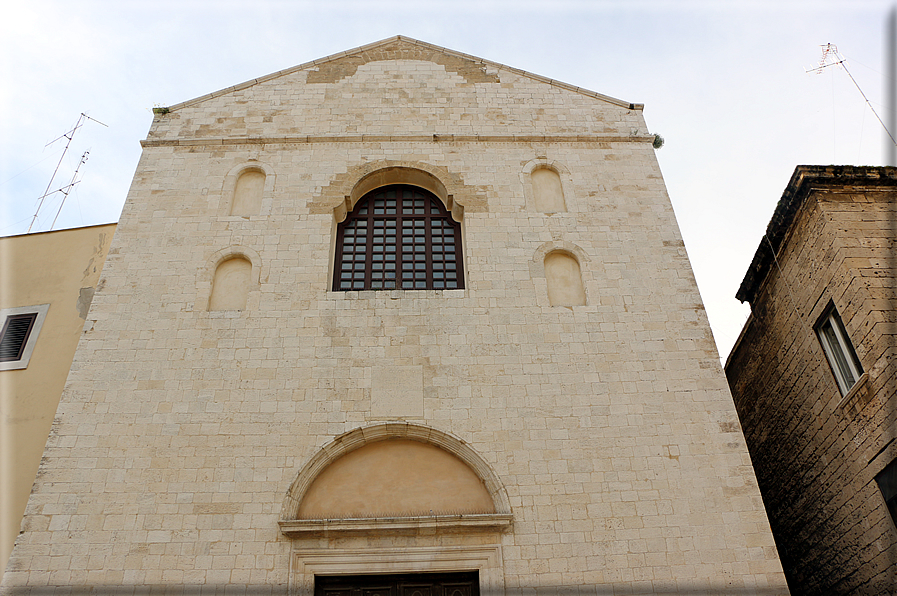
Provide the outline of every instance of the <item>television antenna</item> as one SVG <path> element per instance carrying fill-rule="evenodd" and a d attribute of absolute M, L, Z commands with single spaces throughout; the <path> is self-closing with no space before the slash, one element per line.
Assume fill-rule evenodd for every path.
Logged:
<path fill-rule="evenodd" d="M 59 137 L 47 143 L 46 147 L 64 138 L 68 139 L 46 190 L 38 200 L 38 206 L 27 231 L 29 234 L 34 224 L 38 219 L 38 215 L 47 197 L 58 192 L 63 193 L 63 199 L 56 216 L 53 221 L 54 226 L 58 217 L 66 198 L 71 190 L 78 181 L 76 180 L 80 167 L 86 162 L 89 151 L 85 151 L 80 160 L 71 182 L 67 185 L 55 190 L 50 191 L 56 176 L 77 130 L 82 127 L 87 120 L 92 121 L 107 127 L 105 124 L 88 116 L 82 112 L 73 128 Z"/>
<path fill-rule="evenodd" d="M 829 43 L 821 46 L 822 50 L 822 55 L 820 59 L 819 64 L 816 68 L 806 69 L 806 74 L 821 74 L 824 69 L 834 66 L 839 66 L 843 68 L 862 96 L 867 105 L 876 117 L 894 144 L 897 145 L 897 141 L 884 123 L 859 85 L 847 68 L 847 60 L 839 53 L 836 45 Z"/>

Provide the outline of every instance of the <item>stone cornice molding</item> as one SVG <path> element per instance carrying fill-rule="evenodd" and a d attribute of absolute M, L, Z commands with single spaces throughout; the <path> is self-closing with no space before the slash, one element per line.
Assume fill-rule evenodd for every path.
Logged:
<path fill-rule="evenodd" d="M 862 193 L 887 193 L 890 198 L 897 188 L 897 168 L 886 166 L 830 166 L 797 165 L 779 201 L 747 271 L 735 296 L 739 301 L 753 303 L 788 238 L 799 213 L 805 205 L 818 199 L 820 195 L 832 197 L 839 194 Z"/>
<path fill-rule="evenodd" d="M 538 135 L 435 135 L 357 135 L 337 136 L 317 135 L 270 137 L 227 137 L 205 138 L 145 139 L 140 141 L 142 147 L 156 147 L 246 145 L 337 143 L 429 143 L 451 142 L 458 143 L 615 143 L 631 142 L 650 143 L 654 141 L 654 135 Z"/>
<path fill-rule="evenodd" d="M 294 537 L 325 533 L 380 533 L 431 530 L 466 532 L 481 530 L 488 531 L 503 531 L 511 526 L 514 517 L 509 513 L 487 514 L 441 515 L 388 518 L 317 519 L 279 520 L 278 525 L 285 536 Z"/>

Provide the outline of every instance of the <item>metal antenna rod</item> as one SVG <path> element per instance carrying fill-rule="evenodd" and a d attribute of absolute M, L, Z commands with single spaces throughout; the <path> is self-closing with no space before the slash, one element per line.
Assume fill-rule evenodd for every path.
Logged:
<path fill-rule="evenodd" d="M 78 181 L 76 179 L 80 168 L 87 160 L 89 155 L 89 151 L 85 151 L 82 155 L 80 162 L 76 168 L 70 184 L 58 190 L 63 193 L 63 198 L 56 215 L 49 229 L 52 230 L 60 214 L 66 199 L 71 190 Z"/>
<path fill-rule="evenodd" d="M 82 120 L 87 119 L 98 123 L 105 127 L 108 126 L 88 116 L 82 112 L 79 117 L 73 129 L 54 140 L 48 143 L 45 147 L 53 143 L 62 138 L 66 138 L 67 142 L 65 147 L 59 160 L 45 192 L 39 199 L 39 204 L 30 224 L 27 232 L 30 233 L 47 196 L 56 192 L 51 193 L 50 189 L 71 143 L 75 133 L 82 125 Z"/>
<path fill-rule="evenodd" d="M 876 111 L 859 85 L 847 68 L 846 63 L 846 59 L 839 54 L 837 47 L 830 43 L 823 46 L 823 54 L 818 67 L 806 70 L 807 73 L 821 74 L 822 70 L 830 66 L 835 66 L 839 65 L 843 68 L 862 96 L 867 105 L 876 117 L 887 134 L 890 138 L 893 144 L 897 145 L 897 141 Z M 838 60 L 834 62 L 828 62 L 828 58 L 833 55 Z"/>

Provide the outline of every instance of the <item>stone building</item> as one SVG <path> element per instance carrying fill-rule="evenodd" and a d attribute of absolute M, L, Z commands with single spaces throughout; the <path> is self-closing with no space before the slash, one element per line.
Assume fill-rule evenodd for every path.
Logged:
<path fill-rule="evenodd" d="M 897 539 L 894 522 L 897 511 L 897 428 L 895 343 L 895 284 L 897 269 L 897 169 L 890 167 L 798 166 L 785 190 L 736 297 L 751 304 L 751 315 L 727 361 L 726 371 L 790 588 L 800 594 L 890 594 L 897 590 Z"/>
<path fill-rule="evenodd" d="M 642 114 L 641 106 L 407 38 L 394 37 L 156 111 L 86 326 L 23 526 L 4 578 L 5 589 L 21 594 L 92 585 L 228 588 L 247 586 L 264 593 L 354 594 L 366 589 L 455 594 L 550 593 L 632 593 L 786 594 L 786 585 L 731 399 Z"/>
<path fill-rule="evenodd" d="M 80 228 L 0 238 L 0 564 L 5 568 L 16 537 L 79 339 L 115 228 L 115 223 Z"/>

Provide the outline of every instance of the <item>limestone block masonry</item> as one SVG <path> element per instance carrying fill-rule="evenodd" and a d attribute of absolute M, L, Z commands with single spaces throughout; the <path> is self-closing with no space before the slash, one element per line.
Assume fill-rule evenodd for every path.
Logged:
<path fill-rule="evenodd" d="M 206 587 L 209 593 L 246 586 L 259 593 L 312 594 L 316 575 L 477 571 L 481 593 L 788 594 L 735 410 L 639 106 L 407 38 L 395 37 L 156 111 L 74 363 L 26 516 L 3 581 L 4 593 L 63 593 L 86 586 Z M 426 188 L 460 224 L 463 289 L 333 291 L 336 229 L 365 192 L 396 182 Z M 494 513 L 396 511 L 391 517 L 302 519 L 298 508 L 313 479 L 338 457 L 370 443 L 396 439 L 435 445 L 472 469 L 493 501 Z M 559 251 L 577 261 L 586 304 L 550 306 L 545 259 Z M 245 309 L 208 309 L 219 264 L 244 258 Z M 534 208 L 531 172 L 549 168 L 560 177 L 564 211 L 546 213 Z M 231 215 L 235 184 L 244 170 L 266 175 L 256 183 L 255 214 Z"/>
<path fill-rule="evenodd" d="M 894 167 L 798 166 L 787 186 L 736 297 L 751 304 L 751 314 L 727 361 L 727 374 L 788 580 L 794 591 L 808 596 L 890 594 L 897 592 L 897 531 L 876 477 L 896 459 L 897 361 L 894 357 L 897 334 L 897 171 Z M 842 321 L 845 340 L 854 348 L 863 373 L 842 394 L 818 336 L 819 322 L 834 310 Z"/>

